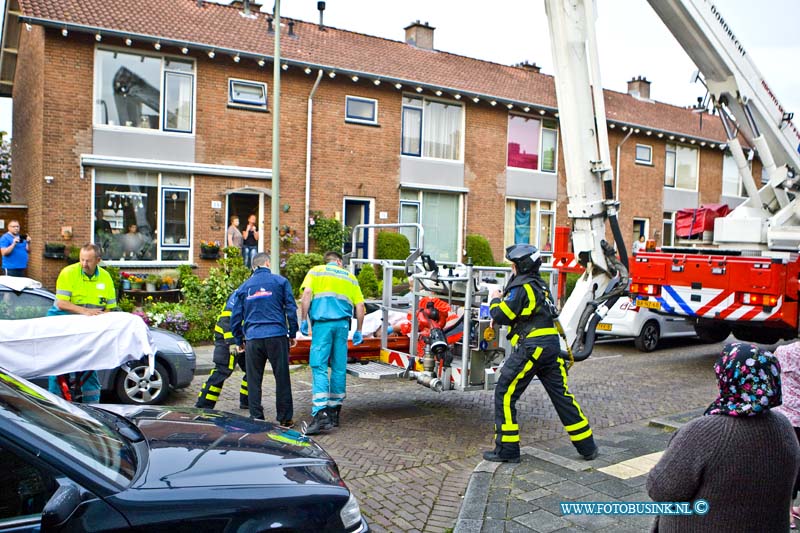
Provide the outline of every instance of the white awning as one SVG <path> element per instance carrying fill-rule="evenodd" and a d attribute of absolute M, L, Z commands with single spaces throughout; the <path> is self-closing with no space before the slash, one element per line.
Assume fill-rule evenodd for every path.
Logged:
<path fill-rule="evenodd" d="M 264 179 L 271 180 L 272 176 L 272 170 L 267 168 L 232 166 L 161 160 L 155 160 L 88 154 L 81 154 L 81 173 L 84 167 L 132 169 L 176 173 Z"/>

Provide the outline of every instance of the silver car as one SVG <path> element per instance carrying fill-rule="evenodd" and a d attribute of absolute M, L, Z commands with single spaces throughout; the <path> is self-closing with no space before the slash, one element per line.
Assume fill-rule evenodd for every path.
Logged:
<path fill-rule="evenodd" d="M 156 348 L 155 371 L 151 377 L 146 377 L 147 359 L 131 362 L 115 369 L 98 371 L 102 391 L 114 394 L 120 402 L 131 404 L 148 405 L 162 403 L 167 397 L 171 389 L 185 388 L 191 383 L 196 365 L 196 355 L 191 345 L 181 336 L 163 329 L 151 328 L 151 334 Z M 52 306 L 55 299 L 54 294 L 42 288 L 40 282 L 27 278 L 10 278 L 6 276 L 0 276 L 0 320 L 26 319 L 44 317 Z M 38 379 L 35 382 L 46 387 L 46 383 Z"/>
<path fill-rule="evenodd" d="M 644 352 L 650 352 L 656 349 L 661 339 L 672 337 L 688 337 L 697 335 L 693 322 L 680 316 L 655 313 L 645 307 L 638 307 L 627 297 L 618 298 L 616 303 L 600 323 L 596 327 L 597 337 L 605 336 L 633 338 L 637 349 Z"/>

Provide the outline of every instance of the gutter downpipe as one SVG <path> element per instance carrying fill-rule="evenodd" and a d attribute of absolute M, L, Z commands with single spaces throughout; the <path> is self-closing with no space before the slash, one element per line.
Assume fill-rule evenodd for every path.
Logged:
<path fill-rule="evenodd" d="M 313 99 L 324 72 L 321 68 L 318 72 L 317 78 L 309 95 L 307 107 L 307 132 L 306 155 L 305 196 L 305 211 L 304 234 L 304 253 L 308 255 L 309 247 L 309 236 L 310 198 L 311 172 L 311 143 L 312 139 L 313 109 Z"/>
<path fill-rule="evenodd" d="M 616 158 L 615 165 L 616 169 L 615 182 L 615 200 L 619 201 L 620 195 L 620 166 L 621 148 L 626 142 L 633 133 L 633 128 L 629 128 L 627 135 L 623 139 L 616 147 Z"/>

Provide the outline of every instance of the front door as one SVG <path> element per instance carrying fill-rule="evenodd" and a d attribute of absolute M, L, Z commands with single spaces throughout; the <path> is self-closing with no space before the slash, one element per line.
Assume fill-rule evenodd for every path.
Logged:
<path fill-rule="evenodd" d="M 344 201 L 344 225 L 351 229 L 345 238 L 344 249 L 344 254 L 351 253 L 353 258 L 369 258 L 369 231 L 365 229 L 358 232 L 354 246 L 352 240 L 352 229 L 359 224 L 370 224 L 370 200 L 355 199 L 347 198 Z"/>
<path fill-rule="evenodd" d="M 260 193 L 232 193 L 227 195 L 227 203 L 226 210 L 227 214 L 225 228 L 225 232 L 230 224 L 230 218 L 235 215 L 239 218 L 239 230 L 243 233 L 246 227 L 249 215 L 255 214 L 259 231 L 259 235 L 264 235 L 262 228 L 262 219 L 260 207 Z M 264 238 L 260 238 L 258 251 L 265 251 Z M 226 242 L 224 233 L 222 242 Z"/>

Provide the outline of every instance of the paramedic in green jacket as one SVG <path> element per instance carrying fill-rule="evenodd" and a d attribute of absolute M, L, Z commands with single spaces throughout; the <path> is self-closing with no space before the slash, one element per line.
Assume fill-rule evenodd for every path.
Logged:
<path fill-rule="evenodd" d="M 561 355 L 559 337 L 554 322 L 557 314 L 546 286 L 539 273 L 542 262 L 539 250 L 531 244 L 516 244 L 506 249 L 506 257 L 512 264 L 512 274 L 502 294 L 496 289 L 490 296 L 490 315 L 495 324 L 510 326 L 508 336 L 512 349 L 501 368 L 495 389 L 495 449 L 482 454 L 485 460 L 499 462 L 520 462 L 520 435 L 515 404 L 534 376 L 538 376 L 575 448 L 587 460 L 595 459 L 598 452 L 589 423 L 576 399 L 568 390 L 566 366 Z"/>

